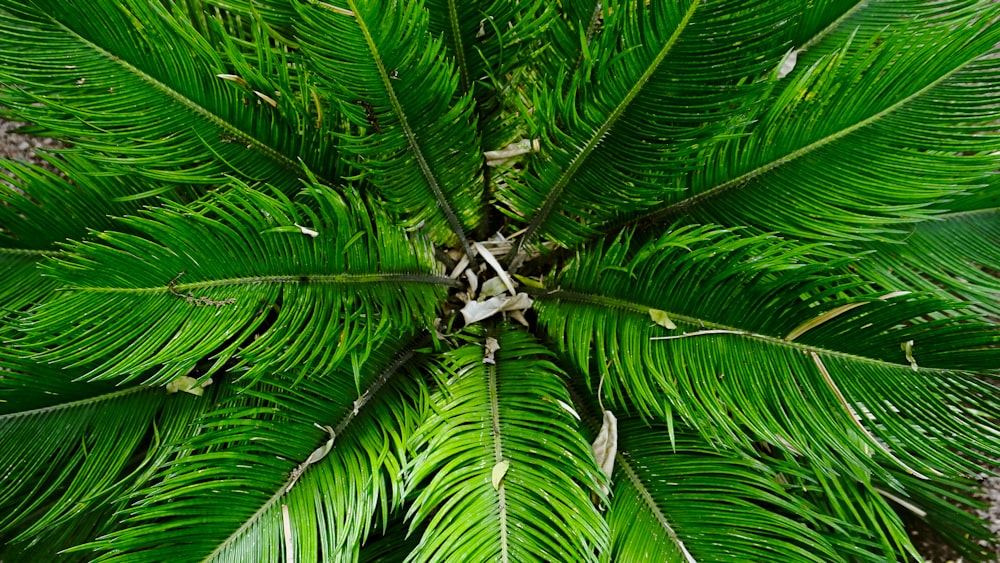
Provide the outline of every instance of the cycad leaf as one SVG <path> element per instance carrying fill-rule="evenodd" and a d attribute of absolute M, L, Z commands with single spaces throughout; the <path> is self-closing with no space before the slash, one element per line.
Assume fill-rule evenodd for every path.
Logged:
<path fill-rule="evenodd" d="M 391 332 L 431 323 L 433 302 L 452 281 L 434 274 L 433 260 L 425 240 L 407 236 L 378 213 L 368 215 L 358 200 L 352 208 L 330 191 L 315 187 L 304 194 L 300 204 L 243 189 L 206 201 L 198 214 L 176 206 L 149 210 L 144 217 L 123 218 L 124 224 L 144 236 L 107 232 L 99 234 L 100 242 L 77 243 L 67 256 L 48 266 L 47 274 L 61 282 L 67 291 L 33 309 L 24 323 L 27 344 L 37 347 L 39 357 L 67 364 L 91 366 L 90 377 L 138 376 L 147 370 L 159 370 L 145 378 L 164 383 L 189 372 L 200 359 L 216 359 L 210 373 L 236 354 L 251 376 L 289 370 L 304 375 L 351 357 L 355 363 Z M 296 224 L 318 231 L 318 237 L 305 236 Z"/>
<path fill-rule="evenodd" d="M 97 2 L 90 4 L 17 1 L 6 3 L 0 15 L 0 85 L 0 102 L 16 111 L 19 118 L 36 123 L 94 157 L 100 155 L 107 166 L 119 167 L 154 180 L 187 185 L 225 184 L 225 175 L 235 172 L 247 181 L 265 181 L 291 193 L 298 189 L 299 158 L 330 183 L 340 180 L 331 136 L 316 126 L 316 119 L 305 114 L 304 107 L 314 105 L 309 91 L 296 91 L 288 75 L 289 61 L 273 65 L 276 74 L 247 76 L 248 89 L 216 77 L 234 70 L 208 40 L 157 3 L 139 1 Z M 277 102 L 276 108 L 253 92 L 257 91 Z M 153 190 L 164 193 L 174 185 Z M 266 50 L 259 55 L 279 56 Z"/>
<path fill-rule="evenodd" d="M 972 560 L 987 560 L 996 553 L 990 553 L 990 544 L 995 542 L 996 536 L 976 512 L 986 508 L 986 504 L 979 497 L 983 491 L 981 484 L 966 477 L 928 481 L 916 479 L 908 475 L 894 472 L 906 495 L 885 485 L 879 488 L 879 493 L 902 514 L 921 520 L 941 538 L 962 555 Z"/>
<path fill-rule="evenodd" d="M 58 284 L 43 277 L 38 268 L 39 261 L 51 253 L 48 252 L 6 248 L 0 248 L 0 308 L 0 322 L 6 323 L 8 317 L 29 306 L 51 293 L 57 288 Z M 7 340 L 10 336 L 0 331 L 0 338 Z"/>
<path fill-rule="evenodd" d="M 781 486 L 778 473 L 762 462 L 721 452 L 685 431 L 670 439 L 664 427 L 648 427 L 635 418 L 620 421 L 620 451 L 608 519 L 612 530 L 613 544 L 610 561 L 626 563 L 652 560 L 675 561 L 750 561 L 824 562 L 839 560 L 838 548 L 808 524 L 823 520 L 806 501 L 790 496 Z"/>
<path fill-rule="evenodd" d="M 292 385 L 292 380 L 264 377 L 248 390 L 221 404 L 202 420 L 199 435 L 170 445 L 177 459 L 158 473 L 153 483 L 131 495 L 123 529 L 82 548 L 105 552 L 94 561 L 142 561 L 174 559 L 208 561 L 356 561 L 359 547 L 376 521 L 386 522 L 389 506 L 402 501 L 402 484 L 396 477 L 404 466 L 405 444 L 417 424 L 424 391 L 410 364 L 416 356 L 411 347 L 377 349 L 364 368 L 357 385 L 349 368 L 327 373 Z M 322 457 L 307 464 L 312 452 L 330 442 L 329 431 L 319 426 L 329 426 L 334 431 L 333 443 Z M 147 541 L 151 534 L 159 539 L 154 545 Z M 286 553 L 289 537 L 293 553 Z"/>
<path fill-rule="evenodd" d="M 78 178 L 75 184 L 48 169 L 15 161 L 0 161 L 0 171 L 11 176 L 6 183 L 0 183 L 0 305 L 6 311 L 0 312 L 0 317 L 25 308 L 48 294 L 59 285 L 42 275 L 37 266 L 47 257 L 58 256 L 61 251 L 58 244 L 72 238 L 79 239 L 88 236 L 88 229 L 113 228 L 112 216 L 136 211 L 140 205 L 132 198 L 140 188 L 122 181 L 120 177 L 88 176 L 87 161 L 69 154 L 61 158 L 47 157 L 49 163 L 60 167 L 61 171 Z"/>
<path fill-rule="evenodd" d="M 67 549 L 88 538 L 78 536 L 72 528 L 80 526 L 78 520 L 101 514 L 95 533 L 113 529 L 116 522 L 105 513 L 116 506 L 115 497 L 140 483 L 163 462 L 162 442 L 194 431 L 193 423 L 210 397 L 170 396 L 161 388 L 115 385 L 107 383 L 75 383 L 71 381 L 74 373 L 35 363 L 10 350 L 0 350 L 0 369 L 4 374 L 0 384 L 0 472 L 3 476 L 0 504 L 4 516 L 0 520 L 0 536 L 13 552 L 44 541 Z"/>
<path fill-rule="evenodd" d="M 343 112 L 364 129 L 358 134 L 345 137 L 344 150 L 358 155 L 357 166 L 369 173 L 369 179 L 411 226 L 423 224 L 436 241 L 458 241 L 472 255 L 464 233 L 475 228 L 481 218 L 482 186 L 480 170 L 483 160 L 474 124 L 472 95 L 457 97 L 458 75 L 446 57 L 441 42 L 428 34 L 428 15 L 420 2 L 409 0 L 390 6 L 371 0 L 350 1 L 312 4 L 301 8 L 300 41 L 318 78 L 341 104 Z M 327 41 L 330 35 L 337 37 L 336 45 Z"/>
<path fill-rule="evenodd" d="M 996 321 L 1000 320 L 1000 278 L 990 272 L 1000 272 L 1000 208 L 994 207 L 972 211 L 959 211 L 938 216 L 936 220 L 922 222 L 914 226 L 911 234 L 901 244 L 873 243 L 863 246 L 877 251 L 856 264 L 858 271 L 884 286 L 904 287 L 958 297 L 972 308 L 991 316 Z"/>
<path fill-rule="evenodd" d="M 647 227 L 653 220 L 672 221 L 687 215 L 700 222 L 747 225 L 809 240 L 859 240 L 900 238 L 902 223 L 917 221 L 935 212 L 929 203 L 983 185 L 983 178 L 997 169 L 1000 139 L 988 124 L 997 117 L 998 92 L 994 86 L 1000 60 L 991 55 L 1000 39 L 1000 30 L 979 8 L 965 7 L 938 21 L 918 19 L 892 33 L 859 33 L 840 42 L 838 49 L 811 61 L 800 60 L 793 74 L 777 83 L 773 98 L 744 133 L 713 149 L 705 166 L 690 174 L 686 191 L 669 195 L 660 208 L 628 220 Z M 836 24 L 846 27 L 854 19 L 849 18 Z"/>
<path fill-rule="evenodd" d="M 853 286 L 847 280 L 826 274 L 824 265 L 810 264 L 801 251 L 770 237 L 741 238 L 704 228 L 680 228 L 642 246 L 623 239 L 585 254 L 554 280 L 555 291 L 537 291 L 540 324 L 583 372 L 593 369 L 606 379 L 604 387 L 619 405 L 635 405 L 642 414 L 666 421 L 676 414 L 729 447 L 748 449 L 757 438 L 817 464 L 830 463 L 866 482 L 866 471 L 883 472 L 873 462 L 872 455 L 918 474 L 961 471 L 974 467 L 953 452 L 960 449 L 976 457 L 995 449 L 1000 438 L 993 430 L 1000 405 L 989 385 L 961 368 L 986 372 L 996 369 L 996 334 L 982 326 L 912 321 L 949 305 L 911 296 L 853 298 L 859 304 L 789 340 L 786 335 L 846 301 L 831 298 Z M 650 321 L 649 308 L 664 309 L 681 330 L 669 331 Z M 914 372 L 899 345 L 912 340 L 920 368 Z"/>
<path fill-rule="evenodd" d="M 458 2 L 443 0 L 429 0 L 424 3 L 428 11 L 430 32 L 436 36 L 442 36 L 443 45 L 450 57 L 454 58 L 459 77 L 458 93 L 462 95 L 472 92 L 476 101 L 477 125 L 481 135 L 483 148 L 496 150 L 519 139 L 521 134 L 514 119 L 518 105 L 517 93 L 524 89 L 531 62 L 537 59 L 545 47 L 541 41 L 543 32 L 556 21 L 556 7 L 553 3 L 537 0 L 527 2 L 515 0 L 480 0 Z"/>
<path fill-rule="evenodd" d="M 115 224 L 111 216 L 135 212 L 141 206 L 130 199 L 137 193 L 136 186 L 131 186 L 114 178 L 87 175 L 92 164 L 72 155 L 58 158 L 48 157 L 48 163 L 77 179 L 73 184 L 61 175 L 42 167 L 14 161 L 0 161 L 0 170 L 14 177 L 6 179 L 10 185 L 0 183 L 0 245 L 9 249 L 44 251 L 58 250 L 58 242 L 87 237 L 89 230 L 110 229 Z"/>
<path fill-rule="evenodd" d="M 433 398 L 435 411 L 419 428 L 412 442 L 417 451 L 408 479 L 414 500 L 409 512 L 412 526 L 426 525 L 420 544 L 409 559 L 443 561 L 589 561 L 606 548 L 607 530 L 588 494 L 598 489 L 599 473 L 588 444 L 580 437 L 574 418 L 558 404 L 570 402 L 558 369 L 546 358 L 547 353 L 524 334 L 504 326 L 494 336 L 501 346 L 494 354 L 495 365 L 484 363 L 482 344 L 469 343 L 448 354 L 442 367 L 442 388 Z M 507 468 L 493 486 L 494 468 L 507 462 Z"/>
<path fill-rule="evenodd" d="M 560 76 L 538 99 L 534 109 L 541 126 L 551 131 L 551 138 L 542 142 L 542 158 L 535 159 L 533 170 L 512 189 L 497 194 L 516 215 L 530 221 L 522 241 L 541 236 L 566 246 L 594 234 L 596 229 L 612 219 L 657 205 L 683 190 L 683 173 L 697 166 L 704 150 L 741 126 L 751 102 L 764 93 L 765 84 L 754 84 L 787 50 L 780 21 L 790 18 L 787 2 L 759 2 L 750 7 L 744 3 L 686 1 L 661 3 L 625 2 L 605 6 L 600 32 L 595 34 L 578 69 L 562 69 L 572 73 L 567 85 Z M 712 42 L 723 39 L 734 48 L 719 49 Z M 761 26 L 775 26 L 775 33 L 759 34 Z"/>

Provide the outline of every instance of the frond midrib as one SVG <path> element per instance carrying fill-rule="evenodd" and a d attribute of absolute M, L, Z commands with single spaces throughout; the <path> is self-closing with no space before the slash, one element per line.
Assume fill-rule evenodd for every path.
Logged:
<path fill-rule="evenodd" d="M 6 422 L 20 418 L 36 416 L 42 416 L 64 410 L 88 406 L 98 403 L 112 401 L 122 397 L 158 388 L 146 386 L 136 386 L 129 388 L 118 390 L 112 392 L 74 401 L 39 408 L 26 411 L 22 411 L 5 414 L 0 414 L 0 423 Z"/>
<path fill-rule="evenodd" d="M 39 257 L 37 258 L 58 256 L 64 253 L 60 250 L 42 250 L 34 249 L 12 248 L 0 248 L 0 255 L 7 255 L 17 257 Z"/>
<path fill-rule="evenodd" d="M 522 253 L 524 245 L 532 239 L 539 228 L 543 226 L 554 209 L 563 191 L 587 159 L 636 98 L 667 55 L 678 41 L 681 35 L 702 2 L 696 1 L 691 4 L 671 36 L 665 43 L 657 55 L 602 124 L 594 132 L 573 158 L 555 183 L 551 187 L 545 200 L 526 228 L 520 239 L 516 251 L 510 255 L 516 256 Z"/>
<path fill-rule="evenodd" d="M 445 216 L 449 225 L 461 243 L 464 252 L 470 261 L 474 260 L 474 254 L 467 238 L 462 224 L 444 193 L 439 181 L 427 160 L 418 142 L 416 133 L 408 120 L 389 74 L 385 66 L 373 36 L 364 18 L 359 17 L 360 12 L 355 0 L 348 0 L 350 8 L 354 13 L 355 17 L 370 51 L 387 95 L 399 122 L 411 152 L 428 186 L 432 191 L 441 211 Z"/>
<path fill-rule="evenodd" d="M 627 457 L 620 452 L 615 455 L 615 462 L 621 471 L 625 473 L 629 481 L 637 491 L 644 504 L 667 535 L 684 557 L 688 563 L 697 563 L 696 559 L 692 556 L 681 539 L 671 525 L 648 489 L 644 485 Z"/>
<path fill-rule="evenodd" d="M 462 287 L 462 283 L 444 276 L 425 274 L 393 273 L 376 273 L 370 274 L 293 275 L 244 277 L 179 284 L 165 284 L 161 286 L 132 288 L 97 286 L 73 286 L 63 289 L 67 291 L 79 291 L 99 293 L 119 293 L 142 294 L 214 288 L 237 285 L 281 284 L 328 285 L 399 284 L 423 284 L 450 287 Z"/>
<path fill-rule="evenodd" d="M 935 215 L 933 219 L 928 223 L 932 224 L 936 222 L 940 222 L 952 220 L 960 220 L 966 218 L 972 218 L 978 216 L 983 216 L 996 213 L 1000 213 L 1000 206 L 996 207 L 990 207 L 977 209 L 958 211 L 945 212 L 940 214 Z"/>
<path fill-rule="evenodd" d="M 798 341 L 788 341 L 783 338 L 756 333 L 752 331 L 665 310 L 671 320 L 699 327 L 703 329 L 725 331 L 716 334 L 743 337 L 794 350 L 805 354 L 816 353 L 826 357 L 836 357 L 858 362 L 885 367 L 911 369 L 909 365 L 863 356 L 802 343 Z M 555 301 L 562 300 L 598 306 L 610 309 L 618 309 L 641 315 L 648 316 L 650 310 L 655 307 L 632 301 L 601 295 L 559 289 L 552 291 L 525 288 L 524 290 L 537 299 L 544 301 L 550 300 Z M 953 374 L 956 370 L 920 366 L 921 371 L 928 373 Z M 700 337 L 692 333 L 691 338 Z"/>
<path fill-rule="evenodd" d="M 869 4 L 869 0 L 861 0 L 845 12 L 833 22 L 818 32 L 808 41 L 803 44 L 799 49 L 801 51 L 806 51 L 824 39 L 828 35 L 834 31 L 850 18 L 856 14 L 860 10 Z"/>
<path fill-rule="evenodd" d="M 333 430 L 333 438 L 337 440 L 357 417 L 359 413 L 371 400 L 416 354 L 416 349 L 427 343 L 428 339 L 426 335 L 411 342 L 403 353 L 399 355 L 387 366 L 381 372 L 354 403 L 352 410 L 348 411 Z M 290 476 L 267 501 L 235 531 L 217 546 L 215 550 L 203 559 L 203 563 L 215 561 L 218 556 L 245 533 L 269 510 L 289 492 Z M 337 447 L 336 442 L 333 447 Z"/>
<path fill-rule="evenodd" d="M 469 78 L 469 73 L 463 44 L 456 0 L 447 0 L 448 12 L 447 18 L 450 25 L 453 39 L 455 43 L 455 47 L 453 51 L 460 78 L 460 87 L 464 93 L 469 93 L 472 89 Z"/>
<path fill-rule="evenodd" d="M 494 465 L 503 462 L 503 449 L 502 434 L 500 430 L 501 419 L 500 414 L 498 379 L 497 368 L 495 364 L 486 364 L 487 380 L 491 426 L 493 442 Z M 509 546 L 508 513 L 507 509 L 506 488 L 503 480 L 497 485 L 497 501 L 499 537 L 501 552 L 500 556 L 503 563 L 510 561 Z M 493 332 L 488 330 L 487 335 Z"/>

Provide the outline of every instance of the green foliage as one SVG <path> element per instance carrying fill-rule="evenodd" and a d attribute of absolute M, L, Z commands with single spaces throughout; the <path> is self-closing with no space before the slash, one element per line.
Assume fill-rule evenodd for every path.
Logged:
<path fill-rule="evenodd" d="M 0 115 L 64 142 L 40 166 L 4 160 L 0 212 L 0 557 L 4 561 L 891 561 L 917 558 L 906 523 L 922 519 L 970 559 L 987 558 L 989 533 L 970 513 L 977 477 L 1000 459 L 1000 174 L 1000 5 L 991 0 L 848 2 L 839 0 L 529 1 L 221 0 L 0 0 Z M 598 455 L 589 444 L 600 434 L 609 439 Z M 496 312 L 467 325 L 470 310 Z"/>

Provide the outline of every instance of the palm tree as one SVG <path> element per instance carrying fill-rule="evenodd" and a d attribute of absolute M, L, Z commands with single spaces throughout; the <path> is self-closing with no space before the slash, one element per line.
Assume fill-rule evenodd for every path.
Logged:
<path fill-rule="evenodd" d="M 969 557 L 985 558 L 986 529 L 968 512 L 977 474 L 999 457 L 1000 179 L 1000 6 L 991 0 L 894 1 L 778 0 L 515 1 L 357 0 L 0 0 L 0 104 L 3 114 L 67 145 L 44 156 L 50 167 L 3 161 L 14 183 L 0 192 L 0 557 L 3 561 L 885 561 L 917 558 L 906 525 L 922 519 Z"/>

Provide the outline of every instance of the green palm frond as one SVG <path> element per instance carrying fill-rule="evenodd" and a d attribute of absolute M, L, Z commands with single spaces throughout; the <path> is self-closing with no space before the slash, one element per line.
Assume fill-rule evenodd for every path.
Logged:
<path fill-rule="evenodd" d="M 1000 38 L 1000 30 L 980 8 L 968 6 L 939 21 L 908 20 L 912 24 L 891 33 L 853 34 L 838 43 L 838 48 L 808 64 L 802 61 L 784 81 L 772 76 L 776 91 L 772 100 L 742 134 L 712 150 L 707 164 L 689 177 L 687 190 L 672 195 L 663 205 L 628 221 L 640 225 L 689 217 L 695 221 L 737 225 L 753 224 L 763 229 L 809 240 L 858 240 L 898 238 L 905 232 L 899 224 L 917 221 L 934 213 L 930 202 L 983 186 L 983 177 L 1000 166 L 1000 139 L 989 127 L 999 96 L 994 86 L 1000 63 L 992 54 Z M 837 25 L 850 26 L 851 17 Z"/>
<path fill-rule="evenodd" d="M 89 538 L 79 534 L 79 520 L 94 519 L 93 525 L 84 530 L 88 534 L 108 532 L 114 521 L 105 513 L 121 506 L 115 498 L 146 478 L 163 460 L 162 443 L 188 433 L 201 413 L 203 403 L 185 393 L 170 396 L 162 388 L 72 382 L 72 373 L 30 361 L 22 355 L 0 349 L 0 367 L 4 373 L 0 386 L 0 465 L 5 485 L 0 497 L 5 516 L 0 522 L 0 534 L 8 557 L 20 557 L 34 546 L 49 543 L 68 549 Z"/>
<path fill-rule="evenodd" d="M 867 41 L 887 33 L 906 32 L 915 24 L 952 25 L 965 21 L 972 12 L 988 16 L 987 4 L 974 0 L 943 0 L 930 7 L 921 0 L 902 0 L 891 2 L 868 2 L 864 0 L 824 0 L 810 5 L 803 11 L 802 18 L 795 30 L 795 46 L 801 51 L 799 60 L 808 63 L 824 55 L 838 50 L 846 43 L 858 38 Z"/>
<path fill-rule="evenodd" d="M 910 235 L 906 237 L 905 244 L 875 243 L 864 246 L 876 251 L 866 259 L 855 267 L 867 277 L 885 286 L 904 287 L 956 297 L 969 304 L 971 309 L 981 311 L 997 322 L 1000 317 L 1000 279 L 994 274 L 1000 271 L 1000 208 L 994 207 L 954 212 L 938 215 L 934 221 L 922 222 L 914 226 Z"/>
<path fill-rule="evenodd" d="M 697 560 L 724 561 L 834 561 L 848 553 L 859 557 L 863 551 L 852 552 L 831 532 L 839 528 L 841 534 L 854 533 L 858 542 L 863 531 L 819 513 L 805 499 L 797 498 L 781 484 L 786 475 L 760 461 L 721 452 L 686 431 L 677 432 L 671 441 L 666 428 L 649 428 L 637 419 L 623 419 L 619 421 L 620 442 L 612 495 L 614 500 L 608 516 L 613 539 L 610 561 L 625 562 L 652 560 L 691 561 L 697 553 Z M 829 538 L 814 528 L 827 529 Z"/>
<path fill-rule="evenodd" d="M 315 104 L 309 91 L 296 91 L 287 76 L 294 61 L 280 60 L 272 64 L 278 75 L 264 76 L 259 70 L 234 82 L 218 78 L 218 74 L 232 74 L 235 69 L 208 41 L 157 3 L 134 1 L 88 5 L 57 2 L 6 2 L 0 15 L 0 49 L 3 67 L 0 77 L 0 104 L 16 111 L 21 118 L 36 123 L 108 165 L 169 185 L 157 187 L 152 193 L 162 193 L 176 186 L 225 184 L 225 175 L 235 173 L 248 181 L 268 182 L 289 192 L 297 190 L 301 159 L 329 184 L 339 182 L 338 161 L 328 130 L 337 117 L 329 115 L 322 126 L 316 126 L 317 116 L 305 112 Z M 263 51 L 270 58 L 282 58 L 281 51 Z"/>
<path fill-rule="evenodd" d="M 397 211 L 406 211 L 408 225 L 424 225 L 437 241 L 451 241 L 455 236 L 471 256 L 465 233 L 475 228 L 481 213 L 481 150 L 473 127 L 473 98 L 468 94 L 457 98 L 458 75 L 443 57 L 443 45 L 428 34 L 428 14 L 417 1 L 404 2 L 389 10 L 380 2 L 350 0 L 340 3 L 317 3 L 300 9 L 300 41 L 321 82 L 331 92 L 345 114 L 364 129 L 362 133 L 345 137 L 343 150 L 359 156 L 358 166 L 368 173 L 371 182 Z M 331 33 L 338 37 L 338 46 L 332 49 L 325 39 Z"/>
<path fill-rule="evenodd" d="M 759 439 L 816 463 L 831 463 L 865 481 L 865 471 L 880 471 L 871 456 L 893 462 L 915 474 L 970 469 L 969 464 L 949 449 L 980 455 L 997 447 L 997 435 L 992 429 L 1000 406 L 989 384 L 962 370 L 995 370 L 997 349 L 995 332 L 981 325 L 955 326 L 911 321 L 942 307 L 940 301 L 907 295 L 842 298 L 851 281 L 824 274 L 828 266 L 808 263 L 807 249 L 795 248 L 772 237 L 739 237 L 711 228 L 679 228 L 643 245 L 623 238 L 585 253 L 555 278 L 552 291 L 538 291 L 539 322 L 584 374 L 594 370 L 605 380 L 606 392 L 620 405 L 634 405 L 643 415 L 669 421 L 675 414 L 731 447 L 749 449 Z M 673 327 L 655 322 L 654 312 L 664 313 Z M 937 368 L 942 357 L 949 357 L 951 369 Z M 953 415 L 962 412 L 961 424 Z"/>
<path fill-rule="evenodd" d="M 429 14 L 429 25 L 431 34 L 443 36 L 443 44 L 449 56 L 454 58 L 459 77 L 459 94 L 473 93 L 476 101 L 477 125 L 482 137 L 482 147 L 495 150 L 517 140 L 518 127 L 511 117 L 511 110 L 517 107 L 516 92 L 524 87 L 532 58 L 544 51 L 540 40 L 544 32 L 557 21 L 555 6 L 544 1 L 520 2 L 508 0 L 495 0 L 487 2 L 454 2 L 434 0 L 426 3 Z"/>
<path fill-rule="evenodd" d="M 0 183 L 0 287 L 0 317 L 6 317 L 39 301 L 59 287 L 56 282 L 43 276 L 38 267 L 47 258 L 61 254 L 58 244 L 69 238 L 86 238 L 89 229 L 111 228 L 114 223 L 109 215 L 133 212 L 139 207 L 132 197 L 140 188 L 121 182 L 119 178 L 103 176 L 86 177 L 86 162 L 68 154 L 65 158 L 50 160 L 59 163 L 64 171 L 78 175 L 81 181 L 75 184 L 44 168 L 14 161 L 0 161 L 0 170 L 10 175 L 9 184 Z"/>
<path fill-rule="evenodd" d="M 394 480 L 405 462 L 405 445 L 416 426 L 424 392 L 412 373 L 415 354 L 413 349 L 397 359 L 386 355 L 386 348 L 375 351 L 358 381 L 348 368 L 300 382 L 290 391 L 291 379 L 262 378 L 253 389 L 220 403 L 202 419 L 198 434 L 170 444 L 174 460 L 163 466 L 155 482 L 130 494 L 122 514 L 126 527 L 80 549 L 102 553 L 95 561 L 143 561 L 167 559 L 237 561 L 252 559 L 310 561 L 353 561 L 377 514 L 384 523 L 390 506 L 402 500 L 401 483 Z M 162 539 L 155 546 L 148 543 L 149 536 Z"/>
<path fill-rule="evenodd" d="M 547 359 L 548 352 L 521 332 L 503 326 L 447 354 L 440 369 L 441 389 L 432 399 L 434 412 L 418 429 L 413 439 L 417 453 L 408 479 L 415 498 L 409 514 L 414 526 L 426 524 L 421 541 L 411 556 L 417 560 L 588 561 L 605 548 L 607 530 L 589 495 L 598 489 L 597 468 L 587 444 L 581 440 L 569 407 L 570 399 L 558 368 Z M 489 359 L 489 337 L 499 346 Z M 465 514 L 478 514 L 474 520 Z"/>
<path fill-rule="evenodd" d="M 58 251 L 57 243 L 70 239 L 85 238 L 90 230 L 113 228 L 114 223 L 109 215 L 119 215 L 136 211 L 140 207 L 129 198 L 137 193 L 127 185 L 104 178 L 82 178 L 80 182 L 72 183 L 48 169 L 14 161 L 0 161 L 0 169 L 11 174 L 10 185 L 0 185 L 0 220 L 3 226 L 0 236 L 3 246 L 9 251 Z M 86 173 L 85 163 L 70 156 L 65 159 L 53 160 L 74 175 Z"/>
<path fill-rule="evenodd" d="M 565 246 L 595 234 L 595 229 L 617 217 L 654 207 L 684 190 L 683 173 L 698 166 L 705 148 L 738 130 L 749 116 L 749 106 L 766 86 L 755 80 L 769 71 L 788 47 L 779 26 L 790 17 L 786 3 L 774 2 L 751 9 L 740 3 L 710 3 L 692 1 L 677 3 L 622 3 L 602 11 L 604 32 L 585 45 L 580 68 L 564 70 L 551 80 L 554 86 L 535 95 L 536 126 L 549 134 L 530 174 L 523 176 L 515 188 L 497 194 L 513 213 L 529 222 L 522 242 L 541 236 Z M 720 35 L 740 48 L 720 50 L 704 40 L 706 34 Z M 757 29 L 776 25 L 778 32 L 762 36 Z"/>
<path fill-rule="evenodd" d="M 964 477 L 934 481 L 921 480 L 899 472 L 893 473 L 907 495 L 901 496 L 889 486 L 880 486 L 877 491 L 907 518 L 921 520 L 958 552 L 971 560 L 987 560 L 992 556 L 988 544 L 988 536 L 983 534 L 982 523 L 973 510 L 983 510 L 987 504 L 974 497 L 980 490 L 979 482 Z"/>
<path fill-rule="evenodd" d="M 353 208 L 331 191 L 313 187 L 296 206 L 288 200 L 243 189 L 204 201 L 198 214 L 173 205 L 147 212 L 145 216 L 121 220 L 144 236 L 112 232 L 101 233 L 98 241 L 78 243 L 47 267 L 47 275 L 63 283 L 67 290 L 31 311 L 24 322 L 26 337 L 41 358 L 90 367 L 89 377 L 141 376 L 146 370 L 158 370 L 144 378 L 161 383 L 186 374 L 202 359 L 216 360 L 204 378 L 237 354 L 249 377 L 280 371 L 308 372 L 350 358 L 357 366 L 372 348 L 393 331 L 430 323 L 432 312 L 428 306 L 452 280 L 436 275 L 425 241 L 392 227 L 382 214 L 367 214 L 358 200 Z"/>

